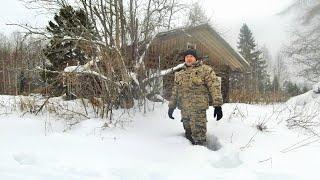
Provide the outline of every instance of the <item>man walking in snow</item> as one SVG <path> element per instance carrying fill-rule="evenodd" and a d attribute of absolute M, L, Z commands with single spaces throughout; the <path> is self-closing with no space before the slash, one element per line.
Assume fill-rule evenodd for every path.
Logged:
<path fill-rule="evenodd" d="M 212 68 L 210 66 L 202 64 L 202 62 L 198 60 L 198 56 L 196 50 L 190 49 L 183 53 L 185 63 L 183 69 L 175 73 L 174 85 L 173 86 L 171 99 L 169 103 L 169 107 L 168 114 L 171 119 L 174 119 L 172 115 L 175 108 L 178 107 L 181 111 L 182 120 L 185 131 L 185 137 L 190 140 L 192 144 L 197 145 L 206 145 L 206 135 L 207 129 L 206 125 L 207 121 L 206 116 L 206 111 L 209 106 L 209 101 L 214 107 L 214 117 L 217 117 L 217 121 L 221 119 L 223 115 L 221 106 L 223 103 L 221 92 L 221 85 L 219 80 Z"/>

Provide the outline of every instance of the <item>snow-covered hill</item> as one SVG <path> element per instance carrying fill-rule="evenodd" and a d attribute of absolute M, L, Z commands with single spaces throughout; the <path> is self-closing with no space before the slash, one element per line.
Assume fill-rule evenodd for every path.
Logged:
<path fill-rule="evenodd" d="M 27 180 L 31 179 L 48 180 L 102 180 L 143 179 L 150 180 L 177 179 L 204 180 L 208 179 L 235 180 L 287 180 L 318 179 L 318 168 L 320 164 L 320 151 L 319 138 L 306 129 L 295 127 L 288 129 L 287 122 L 299 115 L 293 105 L 302 107 L 296 98 L 282 104 L 270 105 L 223 104 L 224 118 L 218 122 L 213 119 L 213 109 L 211 108 L 207 111 L 208 121 L 208 137 L 212 142 L 217 138 L 221 147 L 217 152 L 201 146 L 192 146 L 183 136 L 183 130 L 178 109 L 174 114 L 176 120 L 172 120 L 167 117 L 167 103 L 148 104 L 149 111 L 145 114 L 136 109 L 125 113 L 119 110 L 114 113 L 116 117 L 124 120 L 122 126 L 103 128 L 106 121 L 89 115 L 89 119 L 78 117 L 79 123 L 69 127 L 70 120 L 64 120 L 65 116 L 60 116 L 48 111 L 35 115 L 28 112 L 19 105 L 22 97 L 0 96 L 0 180 Z M 82 108 L 76 101 L 63 102 L 57 98 L 55 102 L 74 111 Z M 319 98 L 308 99 L 303 105 L 307 105 Z M 306 108 L 319 108 L 315 103 Z M 36 102 L 45 101 L 37 96 Z M 319 115 L 313 121 L 319 120 Z M 316 127 L 312 131 L 317 132 Z M 21 113 L 19 109 L 24 109 Z"/>

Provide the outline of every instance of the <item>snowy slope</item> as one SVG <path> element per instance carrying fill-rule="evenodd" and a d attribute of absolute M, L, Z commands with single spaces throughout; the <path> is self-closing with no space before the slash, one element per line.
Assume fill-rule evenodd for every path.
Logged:
<path fill-rule="evenodd" d="M 167 118 L 167 103 L 149 104 L 151 110 L 154 105 L 155 110 L 144 114 L 135 109 L 128 113 L 114 112 L 123 118 L 132 120 L 131 124 L 127 122 L 124 128 L 101 128 L 106 121 L 98 118 L 82 119 L 81 123 L 73 126 L 69 129 L 62 117 L 46 112 L 36 116 L 32 114 L 20 112 L 14 105 L 20 98 L 15 98 L 8 96 L 0 96 L 0 180 L 26 180 L 30 179 L 49 180 L 71 180 L 139 179 L 155 180 L 170 179 L 210 180 L 215 179 L 227 180 L 231 179 L 258 180 L 287 180 L 318 179 L 318 168 L 320 164 L 319 143 L 315 142 L 306 146 L 299 147 L 307 142 L 314 140 L 314 137 L 304 131 L 287 129 L 286 120 L 290 116 L 289 103 L 270 105 L 223 104 L 224 118 L 217 123 L 213 118 L 213 108 L 207 111 L 208 121 L 208 132 L 210 140 L 217 137 L 222 147 L 217 151 L 213 151 L 201 146 L 193 146 L 182 136 L 183 132 L 179 111 L 174 111 L 175 121 Z M 259 123 L 267 127 L 266 131 L 259 131 L 256 127 Z M 80 108 L 70 101 L 67 105 L 73 108 Z"/>

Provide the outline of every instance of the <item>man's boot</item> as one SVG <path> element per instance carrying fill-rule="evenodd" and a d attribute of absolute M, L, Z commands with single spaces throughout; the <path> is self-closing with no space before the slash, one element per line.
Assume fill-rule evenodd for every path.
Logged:
<path fill-rule="evenodd" d="M 200 141 L 196 141 L 192 144 L 195 145 L 197 145 L 206 146 L 207 142 L 206 144 L 206 140 L 202 140 Z"/>
<path fill-rule="evenodd" d="M 194 144 L 194 141 L 191 135 L 191 129 L 190 131 L 186 131 L 185 133 L 185 137 L 193 144 Z"/>

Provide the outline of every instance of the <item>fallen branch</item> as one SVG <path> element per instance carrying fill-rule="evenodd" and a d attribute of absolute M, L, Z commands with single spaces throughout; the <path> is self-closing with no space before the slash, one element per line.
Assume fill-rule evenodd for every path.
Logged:
<path fill-rule="evenodd" d="M 40 112 L 48 101 L 51 97 L 49 96 L 41 106 L 35 114 L 36 115 Z"/>
<path fill-rule="evenodd" d="M 293 150 L 295 150 L 302 147 L 309 145 L 316 142 L 320 141 L 320 140 L 319 136 L 315 135 L 310 137 L 309 137 L 298 142 L 280 151 L 280 152 L 285 153 L 289 152 Z M 317 139 L 314 139 L 315 138 Z M 309 142 L 306 142 L 307 141 Z"/>
<path fill-rule="evenodd" d="M 155 73 L 151 75 L 150 76 L 150 77 L 144 79 L 142 82 L 145 83 L 155 78 L 158 78 L 166 75 L 173 72 L 178 70 L 182 68 L 184 65 L 184 63 L 182 63 L 174 67 L 164 70 L 163 70 L 159 73 Z"/>
<path fill-rule="evenodd" d="M 244 146 L 240 147 L 241 151 L 242 150 L 249 147 L 250 143 L 252 142 L 254 138 L 257 134 L 259 131 L 257 131 L 250 139 L 248 143 Z"/>
<path fill-rule="evenodd" d="M 75 114 L 85 117 L 85 118 L 90 119 L 90 117 L 88 117 L 88 116 L 78 112 L 68 109 L 64 108 L 63 106 L 59 104 L 59 105 L 62 109 Z M 53 103 L 52 102 L 52 104 L 53 104 Z"/>

